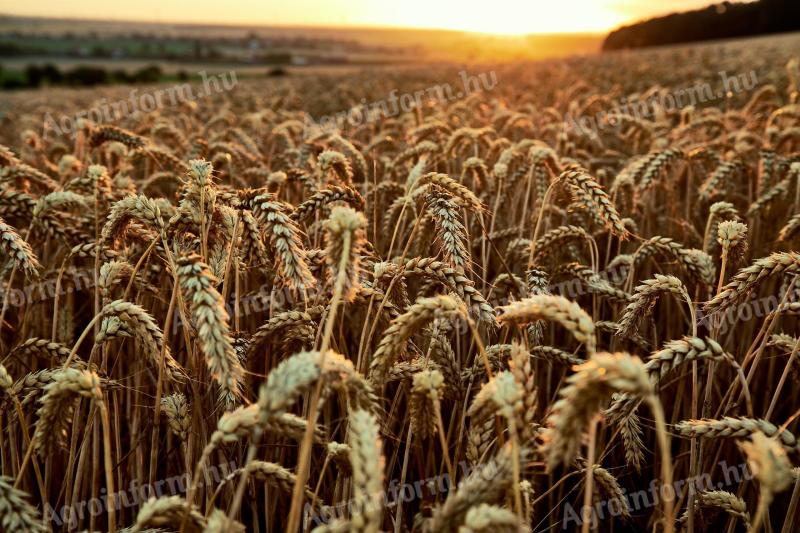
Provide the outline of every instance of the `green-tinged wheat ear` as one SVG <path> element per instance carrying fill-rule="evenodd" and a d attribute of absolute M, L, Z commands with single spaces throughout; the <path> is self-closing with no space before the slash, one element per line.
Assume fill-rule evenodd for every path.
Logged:
<path fill-rule="evenodd" d="M 142 195 L 132 195 L 124 198 L 115 203 L 111 208 L 107 221 L 103 227 L 101 235 L 101 243 L 105 244 L 113 241 L 121 236 L 132 222 L 137 222 L 160 233 L 164 231 L 165 225 L 158 204 L 152 199 Z"/>
<path fill-rule="evenodd" d="M 446 500 L 434 510 L 433 515 L 428 525 L 431 532 L 455 531 L 464 521 L 470 509 L 483 503 L 494 504 L 501 502 L 513 483 L 513 453 L 509 445 L 505 445 L 491 460 L 476 467 L 474 471 L 460 483 L 457 489 L 450 491 Z"/>
<path fill-rule="evenodd" d="M 681 281 L 674 276 L 668 276 L 656 274 L 654 278 L 643 281 L 635 289 L 632 300 L 627 306 L 619 322 L 619 328 L 615 335 L 623 338 L 637 332 L 640 321 L 646 316 L 650 314 L 658 298 L 663 294 L 673 294 L 687 300 L 689 299 L 687 290 Z"/>
<path fill-rule="evenodd" d="M 365 203 L 364 199 L 359 192 L 350 187 L 331 186 L 328 188 L 317 191 L 306 200 L 297 206 L 291 215 L 292 219 L 298 222 L 302 222 L 313 215 L 316 212 L 328 205 L 341 202 L 347 204 L 354 209 L 361 211 L 364 209 Z"/>
<path fill-rule="evenodd" d="M 203 354 L 210 374 L 220 387 L 220 400 L 230 407 L 241 399 L 244 371 L 234 350 L 228 322 L 229 318 L 222 297 L 215 288 L 216 279 L 197 253 L 179 258 L 177 272 L 181 287 L 196 326 L 198 343 Z"/>
<path fill-rule="evenodd" d="M 756 430 L 747 441 L 740 441 L 738 445 L 746 457 L 750 471 L 758 481 L 760 494 L 758 506 L 753 520 L 753 524 L 757 529 L 767 514 L 767 510 L 775 495 L 787 489 L 794 480 L 791 464 L 787 456 L 786 450 L 773 438 L 766 436 L 763 432 Z"/>
<path fill-rule="evenodd" d="M 458 528 L 458 533 L 521 533 L 525 531 L 518 516 L 513 512 L 509 510 L 498 506 L 486 504 L 481 504 L 471 507 L 466 515 L 463 524 Z"/>
<path fill-rule="evenodd" d="M 153 317 L 137 304 L 120 300 L 115 300 L 105 305 L 100 314 L 103 318 L 102 322 L 95 340 L 95 344 L 101 344 L 111 339 L 119 337 L 133 336 L 143 346 L 148 357 L 155 368 L 160 368 L 162 348 L 164 352 L 164 367 L 167 378 L 175 382 L 183 382 L 186 378 L 186 373 L 179 363 L 170 354 L 169 348 L 163 346 L 164 342 L 163 333 L 156 323 Z"/>
<path fill-rule="evenodd" d="M 464 313 L 464 308 L 455 298 L 445 295 L 428 298 L 420 298 L 404 313 L 393 320 L 385 331 L 383 336 L 370 362 L 369 378 L 372 384 L 377 387 L 383 386 L 387 375 L 396 360 L 404 350 L 409 339 L 413 334 L 435 318 L 444 318 L 456 316 Z"/>
<path fill-rule="evenodd" d="M 437 189 L 432 189 L 426 196 L 425 201 L 426 211 L 434 220 L 436 231 L 436 241 L 446 262 L 455 269 L 468 273 L 471 271 L 471 257 L 467 248 L 466 237 L 466 230 L 460 216 L 461 212 L 457 204 L 447 193 Z"/>
<path fill-rule="evenodd" d="M 752 265 L 742 268 L 718 293 L 713 299 L 705 304 L 704 308 L 707 313 L 711 314 L 720 312 L 742 300 L 766 280 L 779 275 L 791 275 L 800 271 L 800 256 L 795 252 L 776 252 L 768 256 L 757 260 Z"/>
<path fill-rule="evenodd" d="M 334 285 L 340 277 L 344 280 L 342 296 L 344 301 L 351 302 L 355 297 L 359 281 L 361 256 L 363 253 L 366 240 L 364 230 L 367 221 L 362 214 L 349 207 L 337 207 L 332 210 L 330 217 L 325 221 L 326 237 L 326 258 L 330 282 Z"/>
<path fill-rule="evenodd" d="M 59 447 L 66 448 L 69 428 L 71 427 L 76 398 L 83 397 L 99 402 L 103 401 L 100 378 L 95 373 L 72 368 L 68 368 L 54 373 L 51 382 L 44 387 L 44 395 L 40 400 L 41 406 L 37 412 L 38 420 L 32 440 L 33 446 L 42 453 L 46 455 Z"/>
<path fill-rule="evenodd" d="M 382 445 L 379 433 L 379 427 L 373 415 L 367 411 L 358 409 L 351 412 L 349 416 L 349 431 L 350 461 L 353 473 L 352 478 L 354 505 L 354 511 L 351 517 L 351 526 L 353 532 L 376 533 L 381 530 L 383 511 L 382 507 L 383 503 L 382 493 L 384 485 L 384 459 L 382 453 Z"/>
<path fill-rule="evenodd" d="M 413 375 L 413 382 L 411 391 L 410 404 L 411 430 L 413 435 L 417 436 L 421 440 L 435 434 L 437 421 L 435 414 L 435 403 L 441 397 L 444 380 L 442 372 L 435 370 L 421 370 Z"/>
<path fill-rule="evenodd" d="M 15 229 L 0 218 L 0 247 L 11 260 L 17 268 L 21 270 L 27 278 L 36 278 L 38 277 L 41 266 L 36 256 L 30 246 L 18 233 Z"/>
<path fill-rule="evenodd" d="M 245 533 L 246 529 L 244 525 L 235 520 L 228 518 L 227 513 L 219 509 L 213 509 L 208 517 L 203 533 Z"/>
<path fill-rule="evenodd" d="M 255 197 L 251 202 L 253 215 L 264 224 L 269 240 L 272 251 L 275 255 L 275 262 L 281 282 L 294 289 L 312 288 L 315 284 L 315 280 L 310 271 L 307 263 L 306 254 L 301 242 L 301 232 L 294 221 L 289 216 L 290 207 L 280 202 L 272 194 L 266 194 Z"/>
<path fill-rule="evenodd" d="M 3 531 L 26 533 L 42 533 L 48 530 L 43 524 L 39 511 L 28 502 L 29 496 L 21 490 L 14 488 L 14 480 L 5 476 L 0 476 L 0 525 Z"/>
<path fill-rule="evenodd" d="M 684 437 L 714 439 L 725 438 L 745 438 L 757 432 L 762 433 L 768 437 L 778 437 L 783 445 L 789 448 L 796 448 L 798 444 L 797 438 L 789 431 L 785 429 L 781 430 L 772 423 L 762 419 L 726 417 L 718 420 L 704 419 L 683 421 L 675 424 L 674 428 L 676 433 Z"/>

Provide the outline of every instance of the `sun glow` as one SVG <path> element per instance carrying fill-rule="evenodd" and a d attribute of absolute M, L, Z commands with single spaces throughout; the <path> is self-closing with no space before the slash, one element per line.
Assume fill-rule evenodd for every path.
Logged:
<path fill-rule="evenodd" d="M 553 3 L 540 0 L 465 0 L 459 3 L 433 0 L 408 0 L 397 5 L 387 5 L 382 2 L 376 2 L 367 8 L 375 20 L 390 20 L 392 25 L 422 28 L 437 28 L 506 35 L 519 35 L 536 33 L 603 32 L 625 20 L 626 16 L 602 0 L 557 0 Z"/>

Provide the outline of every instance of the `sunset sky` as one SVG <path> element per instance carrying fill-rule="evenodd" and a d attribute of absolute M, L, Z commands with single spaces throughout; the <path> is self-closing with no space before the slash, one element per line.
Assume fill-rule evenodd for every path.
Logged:
<path fill-rule="evenodd" d="M 604 32 L 617 26 L 643 18 L 708 5 L 710 0 L 412 0 L 224 0 L 138 0 L 131 2 L 117 2 L 106 0 L 31 0 L 24 2 L 0 1 L 0 13 L 56 17 L 122 19 L 165 22 L 323 26 L 382 26 L 450 29 L 508 34 L 574 32 Z"/>

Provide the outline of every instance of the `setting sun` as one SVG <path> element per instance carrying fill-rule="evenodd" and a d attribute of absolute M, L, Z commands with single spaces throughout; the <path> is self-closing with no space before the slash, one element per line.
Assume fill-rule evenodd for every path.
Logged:
<path fill-rule="evenodd" d="M 86 0 L 77 5 L 59 0 L 43 0 L 33 4 L 22 3 L 4 8 L 4 12 L 37 16 L 80 17 L 121 20 L 126 19 L 153 22 L 170 22 L 267 25 L 274 26 L 387 27 L 444 29 L 507 35 L 546 33 L 600 33 L 639 18 L 659 15 L 674 8 L 695 8 L 707 3 L 703 0 L 674 0 L 670 2 L 632 2 L 620 0 L 563 0 L 548 3 L 522 0 L 465 0 L 460 2 L 423 0 L 409 0 L 402 2 L 383 0 L 294 0 L 290 3 L 259 0 L 229 0 L 221 11 L 217 0 L 140 0 L 134 3 L 110 3 L 104 0 Z"/>
<path fill-rule="evenodd" d="M 605 2 L 594 0 L 574 0 L 564 1 L 545 7 L 542 3 L 513 0 L 493 0 L 486 10 L 487 2 L 468 1 L 456 9 L 447 2 L 438 3 L 427 0 L 411 0 L 403 3 L 402 9 L 377 3 L 371 8 L 375 10 L 375 21 L 384 20 L 391 21 L 392 25 L 412 27 L 449 29 L 505 35 L 519 35 L 537 33 L 601 32 L 625 20 L 625 14 L 614 9 Z"/>

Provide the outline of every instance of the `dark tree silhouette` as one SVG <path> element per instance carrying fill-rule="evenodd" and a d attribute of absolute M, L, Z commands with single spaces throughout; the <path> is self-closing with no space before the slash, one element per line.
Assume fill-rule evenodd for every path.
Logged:
<path fill-rule="evenodd" d="M 732 38 L 800 30 L 800 0 L 760 0 L 756 2 L 742 3 L 723 2 L 703 9 L 681 13 L 676 13 L 661 17 L 651 19 L 615 30 L 608 35 L 603 44 L 603 50 L 611 50 L 673 44 L 688 42 Z"/>

